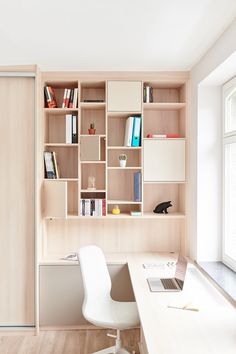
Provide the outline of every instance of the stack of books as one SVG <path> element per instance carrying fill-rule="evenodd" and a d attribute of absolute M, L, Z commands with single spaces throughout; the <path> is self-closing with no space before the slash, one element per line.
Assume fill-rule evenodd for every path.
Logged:
<path fill-rule="evenodd" d="M 106 200 L 104 199 L 81 199 L 80 202 L 80 216 L 105 216 L 106 214 Z"/>
<path fill-rule="evenodd" d="M 77 88 L 73 89 L 69 89 L 65 88 L 63 98 L 62 108 L 77 108 L 78 98 L 78 90 Z"/>
<path fill-rule="evenodd" d="M 143 98 L 145 103 L 152 103 L 153 101 L 153 88 L 151 86 L 145 85 L 147 86 L 144 86 Z"/>
<path fill-rule="evenodd" d="M 48 179 L 55 179 L 59 178 L 59 171 L 56 157 L 56 153 L 54 151 L 52 152 L 44 152 L 45 173 L 45 177 Z"/>
<path fill-rule="evenodd" d="M 44 89 L 45 98 L 46 102 L 46 106 L 49 108 L 57 108 L 56 96 L 55 95 L 54 89 L 50 86 L 46 86 Z"/>
<path fill-rule="evenodd" d="M 134 173 L 134 201 L 137 202 L 141 202 L 142 200 L 142 180 L 141 171 L 137 171 L 139 172 Z"/>
<path fill-rule="evenodd" d="M 77 123 L 77 119 L 76 115 L 71 114 L 67 114 L 66 117 L 66 133 L 65 140 L 67 144 L 76 143 L 78 143 L 78 134 Z"/>
<path fill-rule="evenodd" d="M 142 118 L 140 117 L 136 117 L 130 116 L 132 117 L 127 118 L 126 122 L 125 135 L 124 142 L 124 146 L 131 146 L 136 147 L 141 146 L 141 124 Z"/>

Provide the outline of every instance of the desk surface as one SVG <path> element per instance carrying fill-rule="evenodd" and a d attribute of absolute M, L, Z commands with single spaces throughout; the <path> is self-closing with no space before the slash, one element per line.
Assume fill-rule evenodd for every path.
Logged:
<path fill-rule="evenodd" d="M 175 270 L 164 266 L 166 262 L 175 259 L 175 255 L 150 254 L 137 254 L 129 255 L 127 260 L 132 284 L 138 308 L 143 332 L 147 348 L 149 354 L 236 354 L 236 311 L 204 276 L 200 272 L 195 266 L 189 264 L 183 291 L 174 293 L 150 293 L 146 278 L 150 276 L 172 276 Z M 183 301 L 192 302 L 199 308 L 198 312 L 185 310 L 168 308 L 168 304 L 174 301 L 181 302 Z M 151 269 L 145 269 L 142 263 L 155 263 L 161 266 Z"/>

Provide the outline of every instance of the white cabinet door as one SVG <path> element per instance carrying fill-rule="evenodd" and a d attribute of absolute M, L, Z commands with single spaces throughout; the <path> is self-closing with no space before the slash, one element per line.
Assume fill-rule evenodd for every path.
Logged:
<path fill-rule="evenodd" d="M 67 182 L 61 181 L 49 180 L 44 182 L 44 216 L 47 217 L 53 217 L 66 218 L 67 216 Z"/>
<path fill-rule="evenodd" d="M 185 181 L 185 140 L 163 139 L 151 139 L 149 140 L 144 140 L 144 182 L 178 182 Z"/>
<path fill-rule="evenodd" d="M 142 81 L 108 81 L 108 111 L 111 112 L 117 111 L 118 112 L 140 112 L 142 109 Z"/>

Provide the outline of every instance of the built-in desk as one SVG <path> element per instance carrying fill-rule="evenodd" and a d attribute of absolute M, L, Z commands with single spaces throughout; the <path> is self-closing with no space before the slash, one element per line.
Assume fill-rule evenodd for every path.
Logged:
<path fill-rule="evenodd" d="M 189 264 L 183 292 L 167 293 L 150 293 L 146 278 L 150 276 L 168 276 L 173 274 L 174 270 L 167 267 L 161 267 L 150 269 L 144 269 L 143 263 L 164 263 L 176 257 L 173 255 L 141 254 L 128 255 L 128 267 L 141 321 L 141 340 L 140 349 L 142 354 L 235 354 L 236 350 L 236 309 L 229 304 L 224 298 L 204 276 L 198 271 L 194 265 Z M 185 310 L 168 308 L 168 304 L 174 301 L 182 300 L 191 301 L 198 306 L 199 312 Z"/>

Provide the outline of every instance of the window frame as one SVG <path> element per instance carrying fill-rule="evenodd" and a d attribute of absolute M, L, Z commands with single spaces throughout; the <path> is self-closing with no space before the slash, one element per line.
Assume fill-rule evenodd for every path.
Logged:
<path fill-rule="evenodd" d="M 222 171 L 222 222 L 222 236 L 223 234 L 222 241 L 222 262 L 229 267 L 235 271 L 236 271 L 236 259 L 234 259 L 227 254 L 225 245 L 226 241 L 226 219 L 227 221 L 226 214 L 226 200 L 228 195 L 226 185 L 227 174 L 226 167 L 226 146 L 231 144 L 236 143 L 236 130 L 226 132 L 227 120 L 226 113 L 227 109 L 226 102 L 229 96 L 233 94 L 236 90 L 236 77 L 235 77 L 223 85 L 223 98 L 222 103 L 223 101 L 222 107 L 223 111 L 222 142 Z"/>

